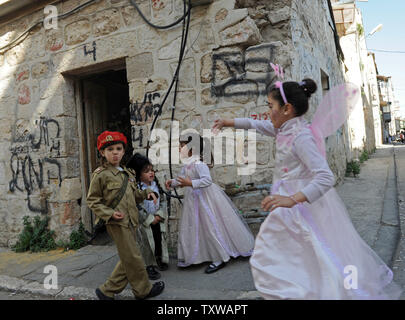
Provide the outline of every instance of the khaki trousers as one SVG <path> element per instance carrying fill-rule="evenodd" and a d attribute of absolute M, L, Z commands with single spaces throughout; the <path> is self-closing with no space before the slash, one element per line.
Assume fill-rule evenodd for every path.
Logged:
<path fill-rule="evenodd" d="M 118 225 L 111 225 L 107 224 L 106 227 L 108 233 L 116 244 L 117 249 L 120 260 L 115 267 L 112 273 L 105 283 L 99 289 L 106 295 L 110 297 L 114 297 L 114 294 L 117 294 L 123 291 L 129 282 L 132 288 L 133 294 L 137 297 L 142 298 L 149 294 L 152 287 L 146 271 L 144 262 L 141 256 L 136 240 L 135 232 L 131 223 L 129 228 Z"/>

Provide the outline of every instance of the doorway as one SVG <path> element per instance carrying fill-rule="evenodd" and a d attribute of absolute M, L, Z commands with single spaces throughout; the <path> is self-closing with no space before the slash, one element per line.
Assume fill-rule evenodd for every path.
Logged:
<path fill-rule="evenodd" d="M 81 158 L 83 181 L 82 186 L 84 189 L 83 195 L 87 193 L 90 183 L 92 173 L 100 164 L 101 157 L 97 149 L 97 137 L 104 131 L 118 131 L 123 133 L 127 138 L 128 144 L 122 162 L 126 163 L 132 155 L 133 151 L 131 140 L 131 129 L 129 107 L 130 103 L 129 98 L 129 88 L 125 69 L 119 70 L 112 70 L 86 76 L 80 79 L 81 113 L 81 131 L 82 154 Z M 94 225 L 95 217 L 87 205 L 82 210 L 82 215 L 86 230 L 93 235 L 92 244 L 106 244 L 110 242 L 110 239 L 104 228 L 96 230 Z"/>

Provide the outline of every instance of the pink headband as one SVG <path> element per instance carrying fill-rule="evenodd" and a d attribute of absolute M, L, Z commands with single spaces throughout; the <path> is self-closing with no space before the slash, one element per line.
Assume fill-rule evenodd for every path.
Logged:
<path fill-rule="evenodd" d="M 283 88 L 283 83 L 281 81 L 277 81 L 275 84 L 275 87 L 279 89 L 282 97 L 285 104 L 289 103 L 288 102 L 285 95 Z"/>

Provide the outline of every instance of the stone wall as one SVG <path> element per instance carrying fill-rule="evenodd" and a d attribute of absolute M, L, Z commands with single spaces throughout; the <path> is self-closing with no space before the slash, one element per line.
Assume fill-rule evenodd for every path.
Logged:
<path fill-rule="evenodd" d="M 79 151 L 81 147 L 77 118 L 77 95 L 74 78 L 68 75 L 86 73 L 122 58 L 126 63 L 131 110 L 136 107 L 145 116 L 143 100 L 148 96 L 155 108 L 159 106 L 171 81 L 177 64 L 181 38 L 181 24 L 167 30 L 157 30 L 147 25 L 127 0 L 99 0 L 58 22 L 58 29 L 46 30 L 39 26 L 16 46 L 0 54 L 0 147 L 3 152 L 0 157 L 0 245 L 13 245 L 22 227 L 22 216 L 27 215 L 50 215 L 52 227 L 60 238 L 66 238 L 81 218 L 85 203 Z M 186 55 L 181 68 L 175 118 L 180 124 L 180 130 L 191 127 L 200 131 L 211 127 L 215 118 L 253 117 L 262 118 L 267 110 L 265 86 L 276 79 L 269 65 L 270 61 L 285 66 L 287 78 L 298 80 L 308 76 L 320 83 L 320 68 L 329 74 L 331 86 L 343 80 L 329 23 L 330 17 L 325 1 L 311 9 L 297 1 L 256 1 L 218 0 L 209 5 L 193 8 Z M 217 164 L 211 171 L 214 181 L 220 185 L 270 184 L 274 162 L 274 143 L 267 138 L 257 135 L 257 170 L 251 175 L 241 176 L 237 174 L 238 165 Z M 177 0 L 137 1 L 147 17 L 155 24 L 164 25 L 176 20 L 183 12 L 183 1 Z M 0 27 L 0 47 L 5 44 L 44 15 L 39 11 Z M 133 128 L 132 143 L 135 150 L 145 153 L 152 117 L 134 117 L 131 121 Z M 329 161 L 337 177 L 341 177 L 345 159 L 341 151 L 344 146 L 344 134 L 340 133 L 328 143 Z M 169 131 L 173 94 L 170 95 L 155 126 Z M 177 200 L 173 200 L 170 226 L 172 247 L 176 246 L 177 224 L 181 211 Z M 259 205 L 256 193 L 244 195 L 252 200 L 243 201 L 243 193 L 234 198 L 241 211 L 247 211 Z M 57 5 L 59 14 L 70 11 L 86 0 L 68 0 Z M 168 165 L 156 165 L 160 181 L 169 176 Z M 310 117 L 321 96 L 321 89 L 312 102 Z M 174 176 L 182 166 L 173 165 Z"/>

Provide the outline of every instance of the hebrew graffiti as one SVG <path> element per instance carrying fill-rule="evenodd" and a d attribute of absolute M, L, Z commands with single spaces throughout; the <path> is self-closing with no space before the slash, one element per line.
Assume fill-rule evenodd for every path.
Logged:
<path fill-rule="evenodd" d="M 51 179 L 57 180 L 57 186 L 60 187 L 62 182 L 61 169 L 61 165 L 58 160 L 49 156 L 51 153 L 58 157 L 60 154 L 60 128 L 59 124 L 56 120 L 42 117 L 34 122 L 34 127 L 30 130 L 25 129 L 20 131 L 15 127 L 12 141 L 10 163 L 12 178 L 9 182 L 9 191 L 14 193 L 18 191 L 27 193 L 27 203 L 29 210 L 46 214 L 48 211 L 48 199 L 45 190 L 51 183 Z M 33 196 L 39 199 L 38 201 L 33 201 Z"/>

